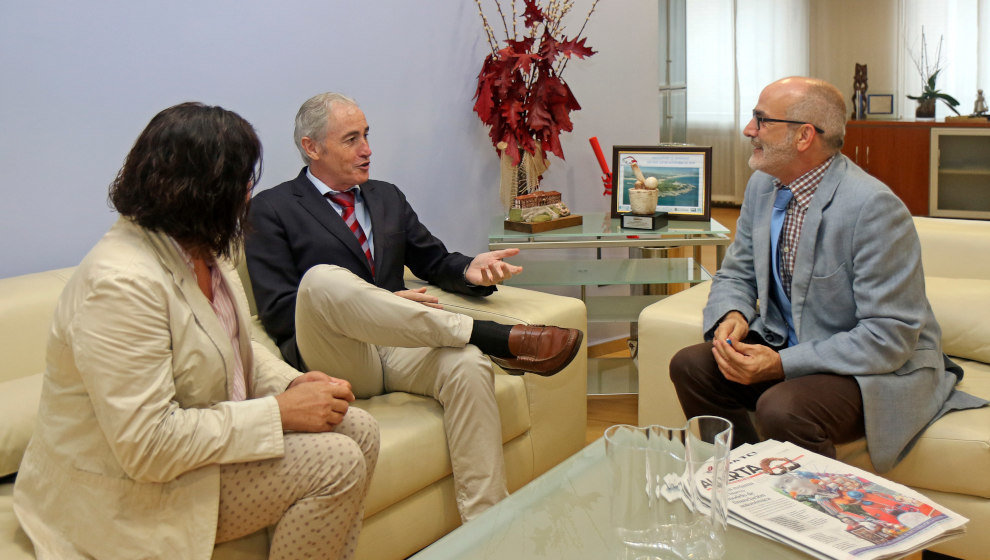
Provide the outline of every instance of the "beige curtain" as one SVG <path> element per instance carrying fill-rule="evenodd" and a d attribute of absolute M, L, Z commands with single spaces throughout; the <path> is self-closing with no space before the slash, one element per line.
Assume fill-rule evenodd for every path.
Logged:
<path fill-rule="evenodd" d="M 751 118 L 751 112 L 763 87 L 774 80 L 792 75 L 806 75 L 809 71 L 809 0 L 700 0 L 687 2 L 688 143 L 713 146 L 712 193 L 715 202 L 741 203 L 746 183 L 751 173 L 747 163 L 751 150 L 742 130 Z"/>

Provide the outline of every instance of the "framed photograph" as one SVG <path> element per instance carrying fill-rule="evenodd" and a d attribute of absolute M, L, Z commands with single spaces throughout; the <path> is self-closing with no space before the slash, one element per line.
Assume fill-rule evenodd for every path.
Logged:
<path fill-rule="evenodd" d="M 867 94 L 867 114 L 872 115 L 893 115 L 893 94 Z"/>
<path fill-rule="evenodd" d="M 656 212 L 666 212 L 670 220 L 709 220 L 711 215 L 711 147 L 679 145 L 662 145 L 658 146 L 614 146 L 612 166 L 613 172 L 612 205 L 612 218 L 618 218 L 631 212 L 628 191 L 634 187 L 637 180 L 656 181 L 660 192 Z"/>

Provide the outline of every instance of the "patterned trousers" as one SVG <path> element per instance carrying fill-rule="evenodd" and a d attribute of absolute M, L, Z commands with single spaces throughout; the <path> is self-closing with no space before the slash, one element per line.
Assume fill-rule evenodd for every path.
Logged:
<path fill-rule="evenodd" d="M 269 558 L 275 560 L 306 559 L 347 559 L 353 557 L 364 513 L 364 500 L 377 460 L 380 442 L 377 422 L 364 410 L 351 407 L 332 433 L 289 433 L 285 435 L 283 457 L 269 460 L 222 465 L 220 476 L 220 498 L 217 535 L 217 543 L 237 539 L 274 524 L 274 529 Z"/>

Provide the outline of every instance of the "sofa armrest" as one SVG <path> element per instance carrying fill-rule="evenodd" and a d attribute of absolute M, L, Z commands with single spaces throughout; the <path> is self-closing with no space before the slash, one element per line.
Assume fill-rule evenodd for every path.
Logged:
<path fill-rule="evenodd" d="M 585 339 L 579 352 L 570 365 L 552 377 L 543 377 L 533 374 L 526 374 L 520 377 L 525 385 L 529 409 L 533 447 L 540 451 L 536 455 L 534 467 L 536 474 L 542 473 L 584 446 L 587 412 L 587 355 Z M 411 289 L 426 286 L 429 293 L 438 297 L 446 310 L 467 315 L 477 319 L 488 320 L 506 324 L 545 324 L 578 329 L 587 332 L 587 315 L 585 305 L 579 299 L 508 286 L 499 286 L 498 291 L 488 297 L 476 297 L 445 292 L 414 277 L 406 271 L 405 283 Z"/>
<path fill-rule="evenodd" d="M 0 301 L 0 352 L 4 357 L 3 366 L 0 370 L 0 381 L 12 380 L 44 371 L 47 342 L 54 310 L 61 293 L 76 268 L 72 267 L 10 277 L 0 279 L 0 291 L 3 295 Z"/>
<path fill-rule="evenodd" d="M 693 286 L 689 289 L 669 296 L 643 309 L 639 317 L 639 349 L 638 353 L 639 375 L 639 425 L 657 424 L 672 427 L 683 426 L 686 420 L 669 377 L 669 364 L 673 355 L 683 348 L 703 341 L 702 311 L 707 301 L 711 281 Z"/>

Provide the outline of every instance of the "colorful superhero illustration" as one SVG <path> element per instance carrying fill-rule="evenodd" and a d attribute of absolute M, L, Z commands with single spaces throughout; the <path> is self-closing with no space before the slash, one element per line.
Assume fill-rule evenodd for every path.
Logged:
<path fill-rule="evenodd" d="M 930 505 L 893 492 L 858 476 L 823 472 L 819 473 L 796 469 L 780 476 L 775 485 L 779 492 L 844 522 L 848 532 L 873 543 L 880 544 L 896 537 L 932 518 L 938 517 L 943 514 Z"/>

